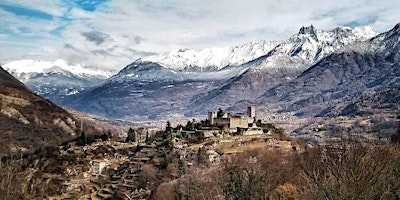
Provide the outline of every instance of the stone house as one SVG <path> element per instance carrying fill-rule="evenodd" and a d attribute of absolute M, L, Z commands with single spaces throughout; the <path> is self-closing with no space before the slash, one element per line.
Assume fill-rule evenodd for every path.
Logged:
<path fill-rule="evenodd" d="M 102 170 L 107 166 L 108 162 L 107 160 L 103 159 L 96 159 L 91 161 L 92 171 L 94 175 L 98 175 L 101 174 Z"/>

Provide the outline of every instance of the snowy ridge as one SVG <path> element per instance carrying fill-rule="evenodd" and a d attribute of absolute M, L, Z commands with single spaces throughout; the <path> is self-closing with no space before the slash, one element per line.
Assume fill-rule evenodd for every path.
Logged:
<path fill-rule="evenodd" d="M 400 24 L 397 24 L 394 28 L 386 32 L 380 34 L 367 40 L 353 43 L 345 46 L 337 50 L 310 67 L 305 71 L 290 82 L 285 82 L 270 89 L 256 99 L 257 104 L 264 105 L 268 105 L 269 108 L 278 112 L 292 112 L 299 116 L 332 116 L 361 115 L 373 113 L 378 109 L 390 109 L 391 111 L 398 112 L 399 106 L 399 82 L 400 72 L 398 69 L 400 62 Z"/>
<path fill-rule="evenodd" d="M 179 71 L 170 69 L 163 66 L 157 63 L 147 61 L 137 60 L 123 69 L 117 74 L 111 77 L 107 82 L 117 82 L 121 83 L 127 81 L 151 81 L 149 82 L 158 81 L 174 81 L 193 80 L 191 81 L 201 80 L 205 81 L 220 80 L 228 79 L 233 77 L 238 76 L 244 72 L 248 68 L 240 66 L 230 68 L 226 68 L 216 71 Z"/>
<path fill-rule="evenodd" d="M 59 59 L 53 62 L 47 61 L 43 61 L 28 59 L 26 60 L 22 60 L 10 62 L 4 65 L 3 64 L 4 69 L 13 75 L 19 80 L 28 79 L 31 77 L 27 74 L 37 74 L 60 73 L 64 73 L 66 72 L 81 78 L 90 77 L 108 78 L 112 75 L 112 71 L 103 71 L 86 67 L 79 64 L 77 65 L 69 65 L 66 61 Z"/>
<path fill-rule="evenodd" d="M 341 52 L 350 52 L 352 51 L 362 53 L 374 53 L 379 52 L 386 51 L 389 49 L 394 51 L 395 53 L 400 47 L 400 23 L 398 23 L 395 27 L 387 32 L 383 33 L 380 34 L 370 40 L 370 43 L 354 43 L 351 45 L 346 46 L 346 48 L 341 49 L 340 53 Z"/>
<path fill-rule="evenodd" d="M 263 58 L 255 61 L 256 65 L 255 69 L 276 68 L 277 66 L 298 68 L 302 66 L 310 66 L 340 48 L 352 43 L 369 39 L 378 34 L 373 31 L 371 27 L 358 27 L 353 29 L 349 27 L 339 27 L 328 31 L 316 29 L 311 25 L 306 27 L 302 27 L 299 32 L 288 39 L 282 42 L 273 49 Z M 289 63 L 293 63 L 293 65 L 286 65 Z"/>
<path fill-rule="evenodd" d="M 307 27 L 302 27 L 299 32 L 281 43 L 260 41 L 233 47 L 217 48 L 210 48 L 204 49 L 198 52 L 191 49 L 185 49 L 175 50 L 168 53 L 152 56 L 137 60 L 123 69 L 116 75 L 111 78 L 110 81 L 116 81 L 121 83 L 127 81 L 172 81 L 195 80 L 227 80 L 233 77 L 237 77 L 243 73 L 248 69 L 254 72 L 267 70 L 269 75 L 276 74 L 287 76 L 296 76 L 317 61 L 345 45 L 358 41 L 362 41 L 370 38 L 377 34 L 369 27 L 353 28 L 345 27 L 339 27 L 328 31 L 315 29 L 312 25 Z"/>
<path fill-rule="evenodd" d="M 305 65 L 310 65 L 314 63 L 338 49 L 346 45 L 359 41 L 363 41 L 371 38 L 378 34 L 372 30 L 369 26 L 353 28 L 347 27 L 339 27 L 332 30 L 322 30 L 316 29 L 311 25 L 306 27 L 302 27 L 299 32 L 283 42 L 273 42 L 261 41 L 244 44 L 240 46 L 219 48 L 207 48 L 200 51 L 196 51 L 191 49 L 180 49 L 158 55 L 142 58 L 141 61 L 157 63 L 166 68 L 176 71 L 196 72 L 207 71 L 217 71 L 222 69 L 227 66 L 238 66 L 254 60 L 262 61 L 262 63 L 258 63 L 256 69 L 273 67 L 274 68 L 278 67 L 282 64 L 287 67 L 301 68 Z M 297 63 L 294 65 L 286 65 L 289 63 Z M 256 59 L 261 57 L 268 58 L 266 59 Z"/>
<path fill-rule="evenodd" d="M 215 47 L 211 48 L 207 48 L 200 51 L 196 51 L 191 49 L 184 49 L 174 50 L 170 52 L 154 56 L 150 56 L 142 59 L 142 61 L 147 61 L 154 62 L 158 63 L 167 68 L 178 71 L 198 71 L 215 70 L 219 70 L 227 66 L 237 66 L 250 61 L 264 55 L 277 45 L 280 43 L 274 42 L 261 41 L 259 42 L 254 42 L 245 44 L 240 46 L 219 48 Z"/>

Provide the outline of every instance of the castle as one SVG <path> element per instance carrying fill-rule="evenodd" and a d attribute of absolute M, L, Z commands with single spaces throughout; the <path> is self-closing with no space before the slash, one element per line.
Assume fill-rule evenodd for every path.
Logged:
<path fill-rule="evenodd" d="M 247 112 L 246 114 L 240 113 L 234 114 L 228 113 L 224 113 L 221 115 L 217 115 L 219 114 L 215 111 L 209 112 L 208 115 L 208 119 L 211 126 L 214 126 L 221 127 L 225 130 L 232 133 L 237 133 L 241 131 L 239 130 L 243 130 L 247 131 L 250 129 L 257 129 L 257 126 L 255 125 L 256 121 L 256 110 L 255 106 L 250 106 L 247 108 Z"/>

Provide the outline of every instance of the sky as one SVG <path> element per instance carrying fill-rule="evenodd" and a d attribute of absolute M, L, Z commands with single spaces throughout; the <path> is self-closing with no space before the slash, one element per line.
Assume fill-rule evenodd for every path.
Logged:
<path fill-rule="evenodd" d="M 63 59 L 71 65 L 75 64 L 116 70 L 122 68 L 138 58 L 182 48 L 188 48 L 199 50 L 209 47 L 218 47 L 233 46 L 262 40 L 273 41 L 283 40 L 298 32 L 300 27 L 312 24 L 319 29 L 332 29 L 338 26 L 371 26 L 376 32 L 384 32 L 395 26 L 400 20 L 400 7 L 397 0 L 244 0 L 63 0 L 0 0 L 0 65 L 14 60 L 31 59 L 51 61 L 58 59 Z"/>

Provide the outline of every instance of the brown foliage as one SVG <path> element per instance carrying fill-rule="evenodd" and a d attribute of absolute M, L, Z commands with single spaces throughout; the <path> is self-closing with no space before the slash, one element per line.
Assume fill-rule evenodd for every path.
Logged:
<path fill-rule="evenodd" d="M 243 153 L 233 157 L 232 160 L 224 164 L 224 168 L 228 169 L 232 166 L 237 166 L 236 172 L 241 178 L 239 178 L 242 195 L 239 195 L 240 199 L 268 199 L 277 187 L 293 179 L 298 172 L 294 167 L 293 162 L 292 155 L 279 152 L 280 151 L 259 150 L 257 151 L 251 151 Z M 233 189 L 225 185 L 225 191 Z M 229 176 L 227 182 L 232 181 Z"/>
<path fill-rule="evenodd" d="M 144 165 L 141 172 L 140 171 L 138 181 L 140 189 L 141 188 L 145 188 L 147 186 L 151 186 L 156 184 L 158 179 L 157 176 L 157 172 L 158 172 L 156 168 L 152 165 Z"/>
<path fill-rule="evenodd" d="M 26 165 L 26 160 L 8 160 L 0 166 L 0 200 L 19 199 L 43 199 L 47 196 L 58 194 L 61 184 L 60 180 L 49 178 L 45 178 L 42 173 L 35 170 L 23 167 Z"/>
<path fill-rule="evenodd" d="M 176 188 L 176 195 L 181 199 L 308 199 L 394 199 L 399 198 L 400 184 L 400 149 L 396 146 L 380 146 L 363 144 L 352 141 L 344 141 L 339 145 L 334 145 L 324 148 L 309 149 L 302 153 L 295 152 L 287 153 L 276 151 L 262 150 L 245 152 L 225 157 L 220 165 L 201 170 L 192 170 L 181 180 Z"/>
<path fill-rule="evenodd" d="M 222 177 L 221 179 L 222 171 L 220 168 L 209 168 L 206 170 L 196 169 L 192 169 L 184 178 L 180 179 L 175 189 L 175 194 L 178 198 L 176 199 L 223 199 L 222 191 L 222 187 L 224 183 Z"/>
<path fill-rule="evenodd" d="M 261 150 L 249 151 L 226 157 L 219 166 L 206 169 L 200 172 L 196 171 L 187 176 L 186 179 L 182 180 L 180 186 L 177 190 L 178 195 L 184 199 L 269 199 L 273 193 L 276 193 L 275 189 L 280 186 L 292 180 L 299 171 L 294 168 L 293 157 L 291 154 L 286 154 L 276 151 L 271 151 L 263 149 Z M 286 191 L 282 192 L 281 196 L 289 195 L 292 196 L 296 195 Z"/>
<path fill-rule="evenodd" d="M 338 148 L 318 149 L 306 152 L 298 157 L 299 166 L 302 170 L 302 178 L 299 186 L 301 187 L 303 198 L 310 199 L 392 199 L 396 198 L 396 192 L 400 187 L 399 171 L 400 161 L 400 152 L 398 148 L 390 146 L 379 146 L 365 145 L 358 143 L 347 142 Z"/>
<path fill-rule="evenodd" d="M 280 185 L 271 193 L 270 199 L 288 200 L 292 200 L 299 199 L 300 196 L 299 191 L 297 186 L 291 183 L 286 183 L 282 185 Z"/>
<path fill-rule="evenodd" d="M 164 183 L 160 184 L 155 192 L 153 199 L 158 200 L 173 200 L 179 198 L 176 196 L 175 189 L 176 185 L 175 184 L 171 182 L 166 182 L 168 183 Z"/>

